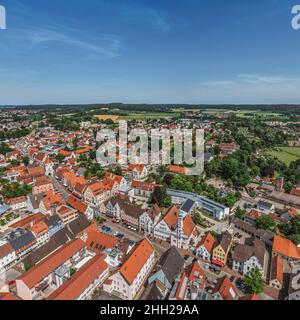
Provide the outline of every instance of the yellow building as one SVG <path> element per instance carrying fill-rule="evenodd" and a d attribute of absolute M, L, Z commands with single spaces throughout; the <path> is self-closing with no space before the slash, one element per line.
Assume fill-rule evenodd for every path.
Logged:
<path fill-rule="evenodd" d="M 226 264 L 232 241 L 232 237 L 230 233 L 226 231 L 226 232 L 222 234 L 220 238 L 217 242 L 213 250 L 212 259 L 212 263 L 216 264 L 222 267 Z"/>

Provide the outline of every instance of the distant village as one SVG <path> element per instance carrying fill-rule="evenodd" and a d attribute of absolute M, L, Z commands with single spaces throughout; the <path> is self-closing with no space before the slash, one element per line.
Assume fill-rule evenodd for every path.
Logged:
<path fill-rule="evenodd" d="M 284 164 L 263 150 L 279 146 L 300 147 L 300 134 L 298 121 L 258 120 L 258 124 L 237 119 L 230 113 L 205 116 L 200 112 L 186 111 L 179 117 L 147 120 L 137 119 L 128 121 L 129 127 L 150 130 L 154 128 L 178 128 L 205 129 L 205 172 L 200 176 L 188 176 L 189 166 L 171 164 L 166 166 L 137 164 L 103 166 L 96 161 L 96 151 L 99 146 L 96 140 L 97 131 L 105 127 L 117 130 L 118 117 L 105 113 L 97 118 L 84 116 L 77 121 L 53 111 L 46 114 L 38 111 L 13 109 L 1 112 L 0 145 L 0 300 L 271 300 L 300 300 L 300 159 Z"/>

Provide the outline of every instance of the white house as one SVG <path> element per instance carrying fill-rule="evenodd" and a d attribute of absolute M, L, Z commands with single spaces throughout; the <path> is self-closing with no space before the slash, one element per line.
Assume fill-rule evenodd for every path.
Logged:
<path fill-rule="evenodd" d="M 148 233 L 149 234 L 153 235 L 154 231 L 154 226 L 157 224 L 161 217 L 161 211 L 158 205 L 156 204 L 154 204 L 152 208 L 147 211 L 146 211 L 140 216 L 139 221 L 140 229 Z"/>
<path fill-rule="evenodd" d="M 265 276 L 264 274 L 266 259 L 266 251 L 264 242 L 256 238 L 252 240 L 251 245 L 247 245 L 239 244 L 235 247 L 232 257 L 233 265 L 232 269 L 241 273 L 245 275 L 253 269 L 257 268 L 261 271 L 263 276 Z"/>
<path fill-rule="evenodd" d="M 134 247 L 121 267 L 111 276 L 104 282 L 103 289 L 104 290 L 125 300 L 133 300 L 147 279 L 153 268 L 155 264 L 155 252 L 151 244 L 147 239 L 143 239 Z"/>
<path fill-rule="evenodd" d="M 257 209 L 263 213 L 266 214 L 274 213 L 275 212 L 275 208 L 274 204 L 272 204 L 268 202 L 263 201 L 259 201 L 257 204 Z"/>
<path fill-rule="evenodd" d="M 168 211 L 161 221 L 160 221 L 155 225 L 154 230 L 154 237 L 165 241 L 171 240 L 171 233 L 177 226 L 178 220 L 179 210 L 180 209 L 175 206 L 171 206 Z"/>
<path fill-rule="evenodd" d="M 124 193 L 127 191 L 127 182 L 125 178 L 121 176 L 113 174 L 114 173 L 107 172 L 105 175 L 104 180 L 105 182 L 105 179 L 109 179 L 112 180 L 117 183 L 118 187 L 118 191 Z"/>
<path fill-rule="evenodd" d="M 209 261 L 211 260 L 211 256 L 214 244 L 215 244 L 215 239 L 209 231 L 202 239 L 198 245 L 198 246 L 196 249 L 196 256 L 204 260 Z"/>
<path fill-rule="evenodd" d="M 20 196 L 15 198 L 5 199 L 5 204 L 9 205 L 13 210 L 16 210 L 27 209 L 27 198 L 24 196 Z"/>
<path fill-rule="evenodd" d="M 0 240 L 0 273 L 4 272 L 8 266 L 10 266 L 16 259 L 16 253 L 12 246 L 6 241 L 2 240 Z"/>
<path fill-rule="evenodd" d="M 134 179 L 140 180 L 146 178 L 148 174 L 148 171 L 145 165 L 139 164 L 128 164 L 128 172 L 130 176 Z"/>

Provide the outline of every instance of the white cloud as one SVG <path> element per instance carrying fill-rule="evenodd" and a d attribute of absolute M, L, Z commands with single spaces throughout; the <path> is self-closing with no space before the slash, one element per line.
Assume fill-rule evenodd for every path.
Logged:
<path fill-rule="evenodd" d="M 269 75 L 251 74 L 242 74 L 237 77 L 247 83 L 252 84 L 279 84 L 298 81 L 300 80 L 300 78 L 286 77 L 287 76 L 277 75 Z"/>
<path fill-rule="evenodd" d="M 107 35 L 103 34 L 91 40 L 82 40 L 78 37 L 66 33 L 49 29 L 35 28 L 31 29 L 22 30 L 20 29 L 14 30 L 14 34 L 6 36 L 12 39 L 24 42 L 24 47 L 28 49 L 34 49 L 38 48 L 42 45 L 46 45 L 50 46 L 54 44 L 61 44 L 71 48 L 81 50 L 84 57 L 91 58 L 108 59 L 118 57 L 121 48 L 121 44 L 120 40 L 116 37 L 111 35 Z"/>

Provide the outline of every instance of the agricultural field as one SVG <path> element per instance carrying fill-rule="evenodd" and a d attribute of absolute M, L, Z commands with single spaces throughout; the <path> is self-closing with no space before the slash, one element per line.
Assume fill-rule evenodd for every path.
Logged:
<path fill-rule="evenodd" d="M 206 109 L 202 112 L 205 114 L 213 114 L 211 115 L 218 114 L 235 114 L 237 117 L 242 118 L 255 118 L 264 119 L 264 118 L 268 119 L 273 118 L 279 120 L 284 120 L 288 119 L 287 116 L 277 113 L 267 111 L 257 110 L 239 110 L 219 109 Z"/>
<path fill-rule="evenodd" d="M 150 120 L 162 118 L 168 118 L 179 117 L 181 113 L 177 112 L 136 112 L 134 113 L 130 113 L 127 115 L 120 115 L 120 119 L 123 120 Z"/>
<path fill-rule="evenodd" d="M 269 154 L 277 158 L 281 161 L 287 165 L 288 165 L 292 162 L 297 160 L 300 159 L 300 147 L 281 147 L 276 150 L 268 151 L 268 155 Z"/>
<path fill-rule="evenodd" d="M 99 119 L 100 120 L 109 120 L 109 119 L 115 122 L 119 120 L 119 116 L 117 115 L 96 115 L 95 117 Z"/>

